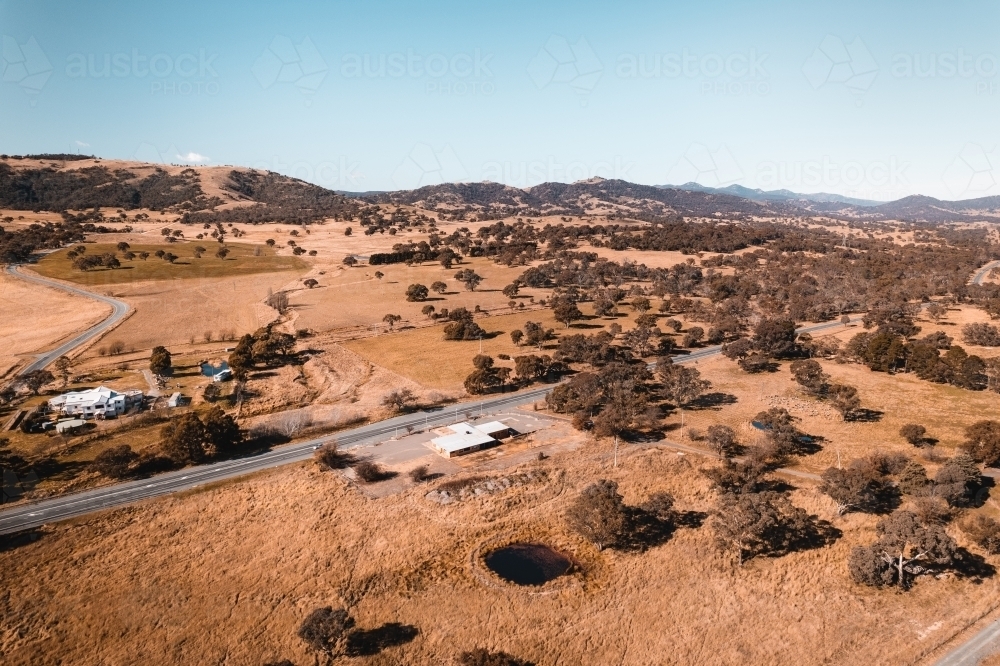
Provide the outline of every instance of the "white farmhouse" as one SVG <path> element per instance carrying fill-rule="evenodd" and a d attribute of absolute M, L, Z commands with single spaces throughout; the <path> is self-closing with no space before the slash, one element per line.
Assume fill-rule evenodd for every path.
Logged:
<path fill-rule="evenodd" d="M 75 415 L 85 418 L 103 418 L 117 416 L 125 413 L 129 408 L 141 404 L 143 393 L 137 390 L 118 392 L 103 386 L 83 391 L 68 392 L 50 399 L 48 403 L 50 409 L 68 415 Z"/>

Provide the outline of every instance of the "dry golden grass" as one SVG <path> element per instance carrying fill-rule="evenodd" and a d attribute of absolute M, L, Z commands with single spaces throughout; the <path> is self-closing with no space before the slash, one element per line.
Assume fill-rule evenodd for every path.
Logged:
<path fill-rule="evenodd" d="M 278 314 L 263 303 L 269 291 L 276 292 L 297 281 L 296 273 L 280 272 L 245 275 L 222 278 L 196 278 L 172 281 L 158 280 L 115 285 L 105 291 L 127 302 L 135 308 L 136 313 L 91 347 L 87 353 L 93 355 L 101 347 L 117 341 L 123 342 L 128 349 L 147 350 L 157 345 L 174 346 L 203 341 L 207 332 L 217 339 L 224 331 L 241 335 L 273 321 Z"/>
<path fill-rule="evenodd" d="M 433 305 L 436 309 L 464 307 L 472 311 L 477 304 L 486 310 L 506 307 L 509 300 L 501 290 L 523 272 L 523 267 L 509 268 L 484 259 L 471 259 L 448 271 L 436 263 L 407 267 L 404 263 L 385 266 L 360 266 L 348 269 L 342 266 L 330 267 L 323 276 L 314 270 L 309 276 L 319 280 L 320 286 L 295 292 L 290 299 L 295 311 L 295 327 L 323 331 L 348 326 L 380 324 L 386 314 L 398 314 L 409 322 L 424 322 L 427 318 L 420 312 L 425 305 Z M 416 283 L 429 287 L 434 281 L 443 281 L 449 288 L 443 296 L 432 291 L 426 302 L 406 302 L 405 292 L 409 285 Z M 459 269 L 472 268 L 485 279 L 475 292 L 468 291 L 452 277 Z M 545 291 L 527 289 L 523 294 L 545 296 Z M 384 276 L 380 280 L 373 276 L 380 271 Z"/>
<path fill-rule="evenodd" d="M 52 348 L 61 340 L 84 330 L 102 320 L 112 312 L 110 306 L 87 298 L 22 280 L 2 272 L 0 276 L 0 329 L 0 377 L 32 355 Z"/>
<path fill-rule="evenodd" d="M 461 390 L 464 379 L 473 371 L 472 360 L 480 351 L 480 341 L 445 341 L 443 335 L 444 324 L 345 342 L 345 346 L 375 363 L 427 386 L 447 390 Z M 554 320 L 552 310 L 548 308 L 537 310 L 498 315 L 477 319 L 477 323 L 489 334 L 497 334 L 482 341 L 482 353 L 493 356 L 497 364 L 513 367 L 512 362 L 498 360 L 497 356 L 502 353 L 512 357 L 529 354 L 552 354 L 557 340 L 549 341 L 541 351 L 534 347 L 514 345 L 510 338 L 510 332 L 523 327 L 526 321 L 542 323 L 545 327 L 554 329 L 557 336 L 567 334 L 594 334 L 616 322 L 627 329 L 633 327 L 635 313 L 625 307 L 621 316 L 613 319 L 597 318 L 578 322 L 569 328 Z M 581 309 L 585 315 L 592 316 L 592 303 L 583 303 Z"/>
<path fill-rule="evenodd" d="M 980 585 L 954 578 L 921 580 L 908 594 L 860 588 L 850 581 L 845 563 L 852 546 L 873 540 L 873 516 L 833 517 L 830 503 L 807 485 L 793 493 L 793 502 L 834 523 L 844 534 L 831 547 L 752 561 L 741 568 L 714 548 L 709 527 L 679 529 L 669 541 L 644 553 L 599 552 L 566 529 L 560 514 L 582 487 L 600 477 L 617 479 L 628 503 L 638 503 L 657 490 L 674 493 L 679 510 L 709 511 L 714 497 L 696 468 L 704 462 L 665 450 L 624 450 L 618 469 L 611 469 L 609 445 L 592 444 L 523 466 L 548 470 L 550 482 L 442 507 L 423 498 L 428 485 L 376 500 L 351 488 L 337 473 L 322 473 L 310 464 L 293 466 L 221 486 L 44 529 L 39 540 L 0 552 L 8 592 L 1 601 L 6 624 L 0 643 L 7 664 L 110 663 L 258 664 L 283 658 L 302 664 L 314 661 L 294 633 L 305 615 L 318 606 L 346 604 L 362 629 L 397 622 L 416 626 L 417 639 L 363 662 L 379 664 L 448 664 L 459 651 L 478 646 L 504 650 L 540 664 L 732 664 L 917 663 L 997 603 L 998 582 L 990 578 Z M 574 555 L 582 571 L 540 590 L 511 587 L 489 574 L 478 559 L 485 548 L 514 540 L 543 541 Z"/>
<path fill-rule="evenodd" d="M 900 427 L 908 422 L 925 425 L 930 436 L 940 440 L 935 449 L 949 457 L 964 439 L 964 427 L 1000 410 L 1000 394 L 984 391 L 970 391 L 924 381 L 912 375 L 873 372 L 860 365 L 820 361 L 834 382 L 856 386 L 864 408 L 884 412 L 878 422 L 844 422 L 839 413 L 827 404 L 805 395 L 793 380 L 786 362 L 777 372 L 748 375 L 727 359 L 718 357 L 697 364 L 702 376 L 712 381 L 712 390 L 736 397 L 736 403 L 721 409 L 687 410 L 684 416 L 685 425 L 704 431 L 708 426 L 719 423 L 734 427 L 744 443 L 754 443 L 763 435 L 749 424 L 755 414 L 770 407 L 782 407 L 800 419 L 798 426 L 803 432 L 823 437 L 822 450 L 814 455 L 800 459 L 797 467 L 817 474 L 838 463 L 838 451 L 843 463 L 875 451 L 898 452 L 919 457 L 921 451 L 906 442 L 899 434 Z M 667 422 L 680 425 L 680 415 L 673 413 Z"/>
<path fill-rule="evenodd" d="M 144 251 L 151 255 L 144 261 L 138 257 L 132 260 L 124 259 L 114 243 L 83 243 L 88 255 L 100 255 L 106 253 L 118 253 L 122 268 L 114 269 L 103 268 L 85 271 L 75 269 L 67 256 L 69 248 L 47 255 L 33 267 L 37 272 L 47 277 L 66 280 L 89 286 L 119 285 L 138 281 L 155 280 L 196 279 L 242 276 L 249 274 L 294 271 L 303 272 L 309 265 L 295 256 L 280 256 L 271 248 L 240 243 L 226 243 L 230 252 L 224 260 L 214 256 L 220 245 L 212 239 L 201 241 L 187 241 L 152 244 L 131 243 L 131 251 L 137 254 Z M 169 252 L 179 257 L 173 264 L 153 255 L 158 250 Z M 200 259 L 194 256 L 194 247 L 203 247 L 207 250 Z"/>

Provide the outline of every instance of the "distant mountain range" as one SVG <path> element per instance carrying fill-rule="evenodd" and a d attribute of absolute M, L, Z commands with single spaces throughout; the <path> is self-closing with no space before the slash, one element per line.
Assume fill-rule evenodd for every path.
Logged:
<path fill-rule="evenodd" d="M 693 182 L 678 186 L 652 186 L 597 178 L 571 184 L 547 183 L 523 189 L 491 182 L 471 183 L 448 183 L 406 190 L 368 194 L 365 198 L 381 203 L 409 204 L 431 209 L 481 211 L 490 215 L 523 214 L 574 215 L 618 214 L 642 217 L 674 214 L 687 216 L 736 217 L 743 215 L 764 217 L 823 215 L 842 219 L 938 222 L 983 220 L 1000 221 L 1000 196 L 947 202 L 918 194 L 890 202 L 881 202 L 825 193 L 801 194 L 785 190 L 766 191 L 733 185 L 723 188 L 709 188 Z"/>
<path fill-rule="evenodd" d="M 513 216 L 604 216 L 648 220 L 673 216 L 721 218 L 826 216 L 839 219 L 937 222 L 986 220 L 1000 222 L 1000 195 L 952 202 L 916 195 L 885 203 L 824 193 L 801 194 L 785 190 L 766 191 L 735 185 L 716 189 L 692 183 L 676 186 L 654 186 L 598 178 L 572 183 L 547 182 L 525 189 L 492 182 L 440 184 L 389 192 L 337 192 L 272 172 L 236 167 L 191 167 L 51 154 L 27 156 L 0 156 L 0 208 L 15 210 L 76 210 L 95 206 L 132 209 L 141 207 L 176 212 L 193 222 L 291 222 L 323 219 L 337 215 L 355 215 L 371 203 L 407 205 L 438 212 L 461 213 L 484 220 Z"/>
<path fill-rule="evenodd" d="M 713 188 L 701 185 L 695 182 L 689 182 L 682 185 L 668 185 L 658 186 L 664 189 L 680 189 L 689 191 L 706 192 L 717 194 L 726 194 L 740 197 L 754 201 L 806 201 L 816 203 L 837 203 L 863 207 L 877 206 L 886 202 L 847 197 L 840 195 L 828 193 L 802 194 L 785 189 L 767 191 L 760 189 L 753 189 L 737 184 L 730 185 L 723 188 Z"/>

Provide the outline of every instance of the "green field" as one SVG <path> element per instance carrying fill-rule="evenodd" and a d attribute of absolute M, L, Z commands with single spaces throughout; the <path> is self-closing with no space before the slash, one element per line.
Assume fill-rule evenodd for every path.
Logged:
<path fill-rule="evenodd" d="M 100 268 L 84 271 L 74 268 L 72 261 L 66 256 L 71 248 L 65 248 L 43 258 L 33 268 L 41 275 L 92 286 L 128 283 L 132 281 L 223 277 L 272 272 L 308 270 L 308 263 L 294 256 L 278 256 L 272 248 L 262 245 L 226 243 L 229 253 L 224 260 L 214 256 L 219 247 L 218 243 L 205 241 L 195 242 L 184 241 L 170 244 L 145 245 L 133 244 L 129 250 L 138 256 L 128 261 L 114 244 L 96 243 L 84 243 L 87 255 L 100 255 L 114 252 L 122 265 L 118 269 Z M 173 264 L 154 255 L 158 249 L 175 254 L 178 258 Z M 200 259 L 195 257 L 194 249 L 199 246 L 207 250 Z M 149 257 L 144 260 L 139 258 L 139 252 L 149 252 Z"/>

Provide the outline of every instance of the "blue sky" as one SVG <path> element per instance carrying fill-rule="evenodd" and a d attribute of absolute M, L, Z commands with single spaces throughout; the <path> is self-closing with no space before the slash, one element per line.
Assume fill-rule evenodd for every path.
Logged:
<path fill-rule="evenodd" d="M 412 2 L 318 3 L 125 2 L 77 3 L 36 0 L 0 3 L 0 32 L 3 36 L 0 91 L 0 153 L 76 152 L 177 163 L 243 165 L 272 169 L 339 190 L 402 189 L 441 181 L 492 180 L 522 186 L 600 176 L 651 184 L 698 182 L 892 199 L 916 193 L 954 199 L 1000 194 L 1000 6 L 996 3 L 727 2 L 477 3 Z"/>

